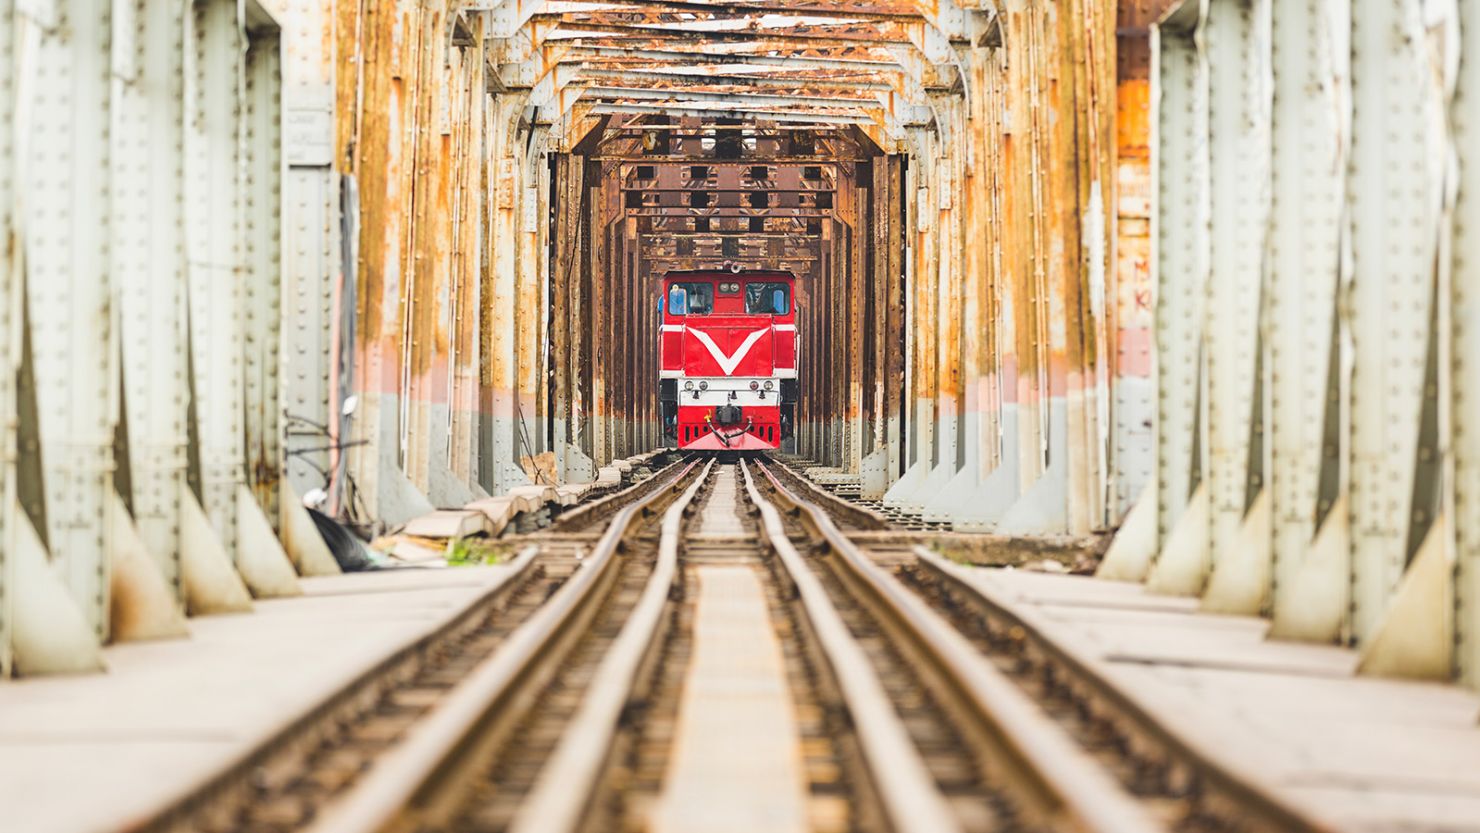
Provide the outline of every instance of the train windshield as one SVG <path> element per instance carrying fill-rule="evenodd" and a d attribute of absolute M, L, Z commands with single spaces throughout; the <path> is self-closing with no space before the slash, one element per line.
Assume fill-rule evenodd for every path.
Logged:
<path fill-rule="evenodd" d="M 760 315 L 787 315 L 790 310 L 789 286 L 781 282 L 755 282 L 747 284 L 745 289 L 746 309 L 747 314 Z"/>
<path fill-rule="evenodd" d="M 674 315 L 706 315 L 712 312 L 713 302 L 713 286 L 708 283 L 674 283 L 670 289 L 668 299 L 669 312 Z"/>

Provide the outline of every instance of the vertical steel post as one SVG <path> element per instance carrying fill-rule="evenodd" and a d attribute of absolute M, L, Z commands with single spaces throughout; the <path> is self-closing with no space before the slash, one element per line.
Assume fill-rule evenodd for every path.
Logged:
<path fill-rule="evenodd" d="M 1271 527 L 1263 436 L 1266 431 L 1262 331 L 1266 252 L 1270 213 L 1271 14 L 1269 0 L 1211 0 L 1205 30 L 1210 72 L 1210 146 L 1213 211 L 1211 261 L 1206 322 L 1208 413 L 1209 576 L 1203 607 L 1220 612 L 1257 614 L 1264 608 L 1269 596 Z"/>
<path fill-rule="evenodd" d="M 115 4 L 110 157 L 111 220 L 110 272 L 118 305 L 120 359 L 122 363 L 123 420 L 128 441 L 116 463 L 124 475 L 115 481 L 126 508 L 114 522 L 126 537 L 139 542 L 142 558 L 115 574 L 113 588 L 124 595 L 112 611 L 117 638 L 146 638 L 182 634 L 185 593 L 181 565 L 181 507 L 187 460 L 185 330 L 181 313 L 184 295 L 182 142 L 183 134 L 183 50 L 184 8 L 175 3 L 137 1 Z M 130 607 L 164 607 L 160 610 L 126 609 Z"/>
<path fill-rule="evenodd" d="M 1111 465 L 1114 488 L 1109 515 L 1112 523 L 1118 522 L 1143 495 L 1149 505 L 1156 499 L 1147 490 L 1155 463 L 1153 431 L 1155 395 L 1151 373 L 1153 286 L 1151 280 L 1151 93 L 1149 33 L 1132 31 L 1121 37 L 1117 50 L 1120 67 L 1116 112 L 1117 158 L 1115 250 L 1116 258 L 1112 314 L 1115 326 L 1114 347 Z M 1121 16 L 1129 16 L 1130 10 L 1122 3 Z"/>
<path fill-rule="evenodd" d="M 298 0 L 287 4 L 290 25 L 284 27 L 283 153 L 285 158 L 283 243 L 284 260 L 281 317 L 283 364 L 281 376 L 283 409 L 290 415 L 323 426 L 339 425 L 340 394 L 330 386 L 331 334 L 335 332 L 335 283 L 340 277 L 339 177 L 334 168 L 334 42 L 322 36 L 334 23 L 328 9 L 313 0 Z M 291 456 L 285 463 L 285 480 L 298 496 L 325 484 L 320 470 L 329 468 L 333 456 L 328 451 Z M 290 424 L 284 433 L 291 449 L 326 445 L 310 425 Z"/>
<path fill-rule="evenodd" d="M 912 494 L 935 463 L 934 409 L 937 386 L 932 339 L 921 337 L 934 325 L 932 289 L 936 284 L 940 255 L 932 184 L 936 177 L 934 133 L 920 128 L 910 130 L 911 146 L 909 177 L 903 195 L 909 220 L 906 236 L 910 261 L 907 313 L 907 368 L 905 400 L 909 413 L 909 433 L 907 437 L 909 468 L 901 479 L 891 486 L 885 497 L 886 501 Z"/>
<path fill-rule="evenodd" d="M 187 236 L 190 357 L 193 367 L 192 396 L 199 450 L 200 500 L 229 554 L 234 556 L 237 548 L 236 488 L 245 470 L 242 448 L 242 304 L 243 272 L 238 181 L 241 158 L 238 120 L 242 112 L 240 71 L 243 47 L 236 17 L 236 4 L 228 0 L 194 0 L 192 4 L 187 54 L 186 169 L 187 216 L 192 218 Z"/>
<path fill-rule="evenodd" d="M 48 529 L 44 538 L 97 639 L 106 640 L 109 628 L 109 560 L 113 504 L 113 442 L 118 398 L 118 371 L 113 362 L 114 314 L 108 278 L 109 224 L 108 176 L 111 24 L 109 12 L 79 0 L 69 0 L 51 8 L 57 18 L 40 25 L 30 111 L 24 122 L 30 150 L 25 163 L 26 258 L 30 332 L 34 353 Z"/>
<path fill-rule="evenodd" d="M 0 242 L 5 243 L 0 249 L 0 414 L 5 426 L 0 432 L 0 681 L 11 675 L 13 660 L 14 620 L 16 586 L 15 531 L 20 513 L 16 496 L 16 423 L 17 405 L 16 372 L 20 359 L 17 351 L 22 299 L 19 290 L 23 280 L 19 271 L 17 234 L 13 209 L 17 194 L 16 177 L 18 170 L 15 145 L 16 131 L 9 126 L 15 124 L 18 63 L 15 45 L 18 30 L 14 0 L 0 0 L 0 125 L 7 125 L 0 132 Z"/>
<path fill-rule="evenodd" d="M 539 395 L 539 375 L 542 353 L 539 340 L 540 322 L 546 314 L 542 305 L 540 258 L 538 168 L 540 161 L 537 140 L 545 131 L 523 126 L 516 135 L 516 155 L 515 180 L 511 183 L 517 218 L 517 258 L 515 327 L 517 426 L 518 448 L 514 459 L 521 461 L 528 459 L 522 471 L 539 471 L 540 435 L 537 419 L 540 414 Z"/>
<path fill-rule="evenodd" d="M 1353 632 L 1359 641 L 1374 636 L 1417 549 L 1410 531 L 1429 528 L 1435 518 L 1411 515 L 1418 459 L 1425 362 L 1436 282 L 1435 269 L 1447 147 L 1438 90 L 1432 76 L 1418 0 L 1355 0 L 1352 9 L 1352 82 L 1354 111 L 1348 192 L 1352 222 L 1353 270 L 1351 289 L 1351 330 L 1354 347 L 1351 413 L 1351 519 L 1353 570 Z"/>
<path fill-rule="evenodd" d="M 529 483 L 518 463 L 516 412 L 519 377 L 518 303 L 521 283 L 519 277 L 517 205 L 518 199 L 518 167 L 517 125 L 523 104 L 514 95 L 500 95 L 495 106 L 491 154 L 494 161 L 491 179 L 493 213 L 491 217 L 492 289 L 491 297 L 493 324 L 491 361 L 493 370 L 492 446 L 495 493 L 505 492 L 512 487 Z"/>
<path fill-rule="evenodd" d="M 243 303 L 244 400 L 247 481 L 272 528 L 278 528 L 280 491 L 283 466 L 281 374 L 280 353 L 282 333 L 282 195 L 282 40 L 279 28 L 269 20 L 248 20 L 244 73 L 244 164 L 243 249 L 245 265 Z"/>
<path fill-rule="evenodd" d="M 1453 235 L 1454 245 L 1450 320 L 1440 325 L 1451 327 L 1450 365 L 1454 388 L 1450 406 L 1454 455 L 1452 481 L 1454 485 L 1452 510 L 1456 541 L 1456 626 L 1457 664 L 1461 677 L 1470 687 L 1480 687 L 1480 7 L 1469 3 L 1459 7 L 1462 44 L 1459 78 L 1453 106 L 1454 145 L 1460 160 L 1460 177 Z"/>
<path fill-rule="evenodd" d="M 1157 254 L 1153 264 L 1156 299 L 1155 372 L 1157 389 L 1156 472 L 1158 574 L 1170 554 L 1173 572 L 1165 576 L 1152 575 L 1153 584 L 1178 592 L 1194 592 L 1200 585 L 1206 561 L 1206 493 L 1200 490 L 1204 422 L 1198 413 L 1202 409 L 1204 304 L 1209 268 L 1210 197 L 1208 145 L 1208 72 L 1196 30 L 1202 22 L 1199 4 L 1189 3 L 1153 30 L 1154 78 L 1157 84 L 1157 143 L 1152 156 L 1158 199 L 1153 216 L 1152 235 Z M 1183 524 L 1189 540 L 1173 547 L 1173 535 Z"/>
<path fill-rule="evenodd" d="M 293 595 L 299 591 L 291 565 L 247 485 L 246 414 L 247 338 L 256 336 L 242 312 L 250 298 L 246 288 L 255 277 L 246 249 L 248 176 L 246 55 L 249 49 L 244 8 L 229 0 L 197 0 L 192 4 L 186 62 L 186 197 L 191 224 L 187 232 L 189 353 L 193 376 L 192 400 L 199 459 L 198 495 L 220 542 L 252 592 L 259 596 Z M 276 176 L 279 157 L 275 151 L 264 167 L 270 169 L 266 211 L 276 220 L 281 189 Z M 280 288 L 276 251 L 277 229 L 264 232 L 273 243 L 265 252 L 269 296 Z M 275 61 L 268 64 L 273 78 L 261 80 L 274 88 L 278 75 Z M 275 343 L 277 322 L 263 323 L 259 322 Z M 270 382 L 275 427 L 277 382 Z M 262 92 L 276 101 L 275 88 Z"/>
<path fill-rule="evenodd" d="M 1349 612 L 1345 497 L 1338 494 L 1341 464 L 1342 373 L 1332 371 L 1342 365 L 1338 294 L 1343 274 L 1345 160 L 1350 119 L 1347 88 L 1350 20 L 1336 17 L 1324 0 L 1302 0 L 1272 4 L 1274 102 L 1267 353 L 1270 369 L 1270 416 L 1272 456 L 1270 478 L 1273 566 L 1273 633 L 1283 637 L 1334 641 Z"/>

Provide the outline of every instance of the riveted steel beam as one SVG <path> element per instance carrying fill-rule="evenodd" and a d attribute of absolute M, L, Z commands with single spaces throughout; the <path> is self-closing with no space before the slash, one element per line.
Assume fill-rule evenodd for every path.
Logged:
<path fill-rule="evenodd" d="M 1417 442 L 1418 389 L 1433 281 L 1428 215 L 1438 204 L 1430 195 L 1435 182 L 1416 177 L 1427 168 L 1425 101 L 1421 95 L 1417 43 L 1392 37 L 1413 24 L 1407 2 L 1394 5 L 1366 3 L 1353 8 L 1353 58 L 1354 106 L 1351 190 L 1354 214 L 1353 336 L 1355 356 L 1352 413 L 1352 482 L 1353 627 L 1359 639 L 1374 632 L 1410 557 L 1408 508 Z"/>
<path fill-rule="evenodd" d="M 303 420 L 330 428 L 334 438 L 344 433 L 347 423 L 340 411 L 351 387 L 338 362 L 354 355 L 342 345 L 347 330 L 341 308 L 344 300 L 339 172 L 335 170 L 336 61 L 334 41 L 317 35 L 334 25 L 331 8 L 299 3 L 284 22 L 284 119 L 289 128 L 282 137 L 285 162 L 283 212 L 283 339 L 284 361 L 282 408 L 290 423 L 285 434 L 288 456 L 284 467 L 288 488 L 300 496 L 325 485 L 324 472 L 339 467 L 343 455 L 332 449 L 321 452 L 305 451 L 325 444 L 323 434 Z M 290 541 L 290 554 L 298 559 L 300 572 L 331 572 L 338 567 L 323 559 L 324 552 L 310 553 Z M 298 508 L 285 503 L 285 510 L 296 513 Z M 330 510 L 338 505 L 331 495 Z"/>
<path fill-rule="evenodd" d="M 697 65 L 744 65 L 796 72 L 814 70 L 857 71 L 867 73 L 892 73 L 908 70 L 892 60 L 882 60 L 868 57 L 868 53 L 852 57 L 817 57 L 811 54 L 797 55 L 721 50 L 681 49 L 675 44 L 664 48 L 642 49 L 578 42 L 555 42 L 548 46 L 554 56 L 567 55 L 573 60 L 594 58 L 629 59 L 647 64 L 654 61 L 678 63 L 693 62 Z"/>
<path fill-rule="evenodd" d="M 258 281 L 280 290 L 276 247 L 280 233 L 274 228 L 262 229 L 262 236 L 251 235 L 251 204 L 278 199 L 280 160 L 268 134 L 250 152 L 244 140 L 251 132 L 247 118 L 256 109 L 264 122 L 277 124 L 276 103 L 281 92 L 276 59 L 259 52 L 258 76 L 249 80 L 245 57 L 259 32 L 247 29 L 229 0 L 196 0 L 187 25 L 185 181 L 188 210 L 206 219 L 198 234 L 187 236 L 189 339 L 196 424 L 200 443 L 198 487 L 201 503 L 226 552 L 251 591 L 258 596 L 294 595 L 299 591 L 292 568 L 250 490 L 248 447 L 248 341 L 266 337 L 242 311 L 250 305 L 250 286 Z M 253 264 L 248 258 L 248 247 L 269 249 L 264 259 Z M 274 377 L 269 404 L 275 421 L 280 409 Z M 258 222 L 275 222 L 279 215 L 275 204 L 261 206 L 267 215 Z M 277 320 L 268 329 L 276 349 Z"/>
<path fill-rule="evenodd" d="M 18 420 L 11 418 L 19 413 L 18 392 L 18 371 L 22 359 L 15 347 L 20 340 L 15 337 L 24 320 L 23 276 L 12 251 L 0 257 L 0 371 L 0 413 L 6 418 L 0 436 L 0 493 L 6 496 L 0 503 L 0 523 L 10 530 L 19 520 L 20 508 L 10 496 L 16 493 L 18 446 Z M 14 554 L 0 547 L 0 680 L 9 677 L 13 667 L 18 563 Z M 0 131 L 0 236 L 10 240 L 17 233 L 14 213 L 17 164 L 14 130 Z M 0 0 L 0 66 L 17 67 L 15 51 L 17 19 L 13 0 Z M 18 72 L 0 73 L 0 120 L 9 125 L 15 117 Z"/>
<path fill-rule="evenodd" d="M 696 43 L 723 42 L 753 43 L 770 47 L 787 44 L 797 47 L 849 48 L 861 45 L 875 47 L 885 44 L 912 44 L 906 33 L 881 31 L 876 27 L 814 27 L 734 28 L 706 27 L 699 21 L 683 24 L 681 28 L 656 22 L 652 24 L 640 24 L 596 17 L 580 20 L 567 16 L 561 18 L 556 31 L 556 36 L 574 33 L 593 33 L 619 41 L 625 38 L 654 38 Z M 747 19 L 741 18 L 734 21 L 744 24 Z"/>
<path fill-rule="evenodd" d="M 582 77 L 599 81 L 646 85 L 656 83 L 708 86 L 758 87 L 763 92 L 771 88 L 858 91 L 888 91 L 892 89 L 889 84 L 866 77 L 844 78 L 815 77 L 810 75 L 781 73 L 760 75 L 730 74 L 719 72 L 696 73 L 697 65 L 679 65 L 684 71 L 671 71 L 663 66 L 650 64 L 640 68 L 635 66 L 630 69 L 612 69 L 589 67 L 582 71 Z M 717 62 L 708 66 L 715 70 L 721 65 Z"/>
<path fill-rule="evenodd" d="M 39 530 L 77 606 L 99 643 L 108 637 L 110 622 L 110 547 L 113 541 L 113 441 L 116 419 L 118 373 L 111 346 L 115 321 L 107 272 L 109 251 L 108 208 L 110 18 L 83 3 L 66 1 L 52 10 L 69 24 L 32 30 L 38 42 L 30 69 L 29 157 L 20 168 L 28 213 L 24 234 L 29 327 L 35 361 L 36 399 L 40 445 L 43 475 L 47 530 Z"/>
<path fill-rule="evenodd" d="M 591 112 L 601 114 L 651 114 L 685 116 L 698 115 L 713 118 L 724 118 L 739 119 L 754 118 L 786 123 L 822 125 L 871 124 L 875 121 L 868 116 L 848 113 L 830 112 L 809 112 L 763 109 L 739 109 L 728 107 L 706 106 L 704 102 L 651 104 L 597 102 L 592 105 Z"/>
<path fill-rule="evenodd" d="M 1480 687 L 1480 487 L 1480 363 L 1473 358 L 1480 355 L 1480 151 L 1480 61 L 1471 56 L 1480 56 L 1480 10 L 1471 4 L 1459 7 L 1464 59 L 1456 85 L 1454 146 L 1460 158 L 1459 200 L 1454 213 L 1454 260 L 1451 280 L 1452 320 L 1441 324 L 1449 327 L 1454 339 L 1449 368 L 1453 376 L 1454 505 L 1456 551 L 1455 598 L 1457 666 L 1464 681 L 1472 687 Z"/>
<path fill-rule="evenodd" d="M 549 107 L 558 103 L 561 112 L 567 112 L 570 104 L 564 103 L 564 95 L 568 86 L 580 78 L 583 73 L 579 66 L 568 64 L 557 64 L 542 75 L 529 92 L 528 105 L 537 108 Z"/>
<path fill-rule="evenodd" d="M 1210 70 L 1213 218 L 1207 325 L 1208 489 L 1210 526 L 1209 571 L 1203 604 L 1218 611 L 1257 614 L 1267 602 L 1269 591 L 1269 552 L 1267 476 L 1262 440 L 1265 424 L 1261 328 L 1265 278 L 1266 232 L 1269 226 L 1270 126 L 1271 87 L 1269 81 L 1270 9 L 1266 1 L 1212 0 L 1204 34 Z"/>
<path fill-rule="evenodd" d="M 282 31 L 273 24 L 248 28 L 244 70 L 244 103 L 243 122 L 244 172 L 243 251 L 245 263 L 243 361 L 247 482 L 272 529 L 278 528 L 284 457 L 282 414 L 284 403 L 280 394 L 283 303 L 282 183 Z"/>
<path fill-rule="evenodd" d="M 1176 18 L 1167 20 L 1155 30 L 1161 97 L 1158 115 L 1157 181 L 1159 185 L 1158 222 L 1154 223 L 1160 284 L 1156 287 L 1157 409 L 1157 544 L 1163 553 L 1202 478 L 1201 391 L 1204 384 L 1202 330 L 1210 255 L 1207 231 L 1210 224 L 1209 161 L 1206 141 L 1208 112 L 1206 59 L 1196 44 L 1195 28 L 1200 22 L 1193 4 L 1184 4 Z M 1196 541 L 1206 541 L 1198 532 Z"/>
<path fill-rule="evenodd" d="M 799 112 L 806 112 L 803 108 L 827 108 L 832 112 L 843 110 L 882 111 L 885 105 L 875 100 L 832 96 L 784 95 L 755 91 L 745 88 L 723 91 L 714 91 L 687 86 L 673 87 L 618 87 L 591 85 L 584 88 L 583 96 L 590 99 L 615 101 L 628 100 L 651 100 L 675 102 L 708 102 L 753 104 L 762 107 L 797 107 Z"/>
<path fill-rule="evenodd" d="M 789 4 L 770 2 L 687 2 L 683 0 L 622 0 L 603 6 L 608 9 L 630 9 L 634 7 L 654 7 L 676 11 L 737 16 L 742 15 L 783 15 L 813 18 L 891 22 L 916 20 L 919 16 L 913 4 L 900 2 L 886 3 L 844 3 L 824 5 L 811 3 Z"/>
<path fill-rule="evenodd" d="M 1309 35 L 1333 25 L 1328 6 L 1313 0 L 1273 5 L 1273 68 L 1272 205 L 1268 309 L 1270 385 L 1272 535 L 1274 589 L 1272 630 L 1281 637 L 1333 642 L 1346 616 L 1347 593 L 1321 593 L 1348 570 L 1344 563 L 1325 564 L 1311 552 L 1318 532 L 1330 533 L 1345 525 L 1344 511 L 1334 517 L 1341 449 L 1332 428 L 1342 420 L 1340 357 L 1338 302 L 1342 268 L 1343 176 L 1349 144 L 1340 141 L 1310 142 L 1306 137 L 1350 135 L 1340 103 L 1347 95 L 1350 55 L 1324 48 Z"/>
<path fill-rule="evenodd" d="M 1360 0 L 1352 5 L 1352 132 L 1348 197 L 1352 221 L 1351 319 L 1353 352 L 1350 424 L 1351 622 L 1353 634 L 1371 650 L 1385 631 L 1392 641 L 1385 652 L 1367 655 L 1368 671 L 1447 676 L 1452 646 L 1447 639 L 1412 641 L 1422 630 L 1404 637 L 1402 628 L 1424 627 L 1394 613 L 1407 579 L 1424 560 L 1427 574 L 1448 572 L 1442 543 L 1445 528 L 1432 497 L 1436 492 L 1438 437 L 1429 419 L 1438 380 L 1427 378 L 1441 275 L 1435 271 L 1440 258 L 1447 171 L 1440 161 L 1450 153 L 1448 136 L 1439 128 L 1446 120 L 1445 83 L 1427 68 L 1438 62 L 1426 33 L 1420 2 L 1388 4 Z M 1423 615 L 1447 600 L 1448 587 L 1421 582 Z"/>
<path fill-rule="evenodd" d="M 186 597 L 182 555 L 181 520 L 189 444 L 184 326 L 181 314 L 185 285 L 185 265 L 178 255 L 185 236 L 183 184 L 178 163 L 184 129 L 183 66 L 184 8 L 148 7 L 134 23 L 139 39 L 115 45 L 115 64 L 123 57 L 128 79 L 113 90 L 111 176 L 114 184 L 110 268 L 119 299 L 123 410 L 128 446 L 115 462 L 127 476 L 119 488 L 141 543 L 174 605 L 145 616 L 114 615 L 123 628 L 114 638 L 148 638 L 181 633 L 178 623 L 161 618 L 167 614 L 183 614 Z M 142 581 L 148 578 L 141 567 L 127 572 Z"/>

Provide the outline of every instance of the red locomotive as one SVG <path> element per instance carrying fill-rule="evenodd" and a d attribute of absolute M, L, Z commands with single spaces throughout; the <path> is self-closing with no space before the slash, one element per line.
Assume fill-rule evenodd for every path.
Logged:
<path fill-rule="evenodd" d="M 664 430 L 680 449 L 731 451 L 775 450 L 792 431 L 798 387 L 795 276 L 787 272 L 759 271 L 735 272 L 670 272 L 664 276 L 661 299 L 660 372 L 659 389 Z"/>

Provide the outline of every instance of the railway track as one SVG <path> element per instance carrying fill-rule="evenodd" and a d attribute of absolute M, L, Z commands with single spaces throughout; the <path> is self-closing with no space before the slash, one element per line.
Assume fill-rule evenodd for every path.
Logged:
<path fill-rule="evenodd" d="M 573 574 L 615 514 L 666 491 L 688 463 L 672 461 L 645 480 L 562 514 L 547 531 L 523 537 L 515 556 L 503 568 L 508 573 L 481 598 L 424 638 L 398 651 L 244 757 L 237 765 L 198 787 L 183 800 L 154 817 L 131 823 L 131 830 L 191 833 L 281 832 L 303 829 L 331 802 L 359 781 L 371 762 L 398 744 L 412 727 L 442 702 L 483 658 L 491 654 Z"/>
<path fill-rule="evenodd" d="M 924 829 L 961 831 L 1026 830 L 1147 831 L 1162 829 L 1145 808 L 1090 762 L 1036 708 L 1028 698 L 986 663 L 953 628 L 907 591 L 881 567 L 845 538 L 825 511 L 789 489 L 769 466 L 758 465 L 768 499 L 786 510 L 790 537 L 805 542 L 813 555 L 809 561 L 818 585 L 844 613 L 844 624 L 866 653 L 868 663 L 887 679 L 889 704 L 901 721 L 915 756 L 894 749 L 880 761 L 894 761 L 889 779 L 914 779 L 913 793 L 931 796 L 931 808 L 897 809 L 889 818 L 896 830 Z M 866 514 L 852 517 L 854 524 L 869 525 Z M 916 827 L 926 809 L 930 823 Z"/>
<path fill-rule="evenodd" d="M 693 463 L 662 492 L 619 511 L 588 562 L 339 800 L 324 808 L 309 829 L 322 833 L 430 830 L 571 833 L 590 830 L 893 830 L 969 831 L 1055 829 L 1146 831 L 1161 829 L 1142 806 L 1083 756 L 950 627 L 899 600 L 914 597 L 867 558 L 839 559 L 838 549 L 819 546 L 835 533 L 823 511 L 799 499 L 763 466 L 720 467 L 711 461 L 701 470 Z"/>
<path fill-rule="evenodd" d="M 684 698 L 698 637 L 700 653 L 715 658 L 701 606 L 705 588 L 749 585 L 766 629 L 779 622 L 775 646 L 781 683 L 769 692 L 797 724 L 795 738 L 768 722 L 748 727 L 757 737 L 776 735 L 772 748 L 797 764 L 797 802 L 771 810 L 798 823 L 793 829 L 874 830 L 864 819 L 879 816 L 859 782 L 867 777 L 836 698 L 807 647 L 754 523 L 741 511 L 734 467 L 713 474 L 711 462 L 701 473 L 675 482 L 667 509 L 602 540 L 624 542 L 592 557 L 611 555 L 599 566 L 583 565 L 588 591 L 578 596 L 572 579 L 565 606 L 552 603 L 523 626 L 540 648 L 515 659 L 512 646 L 488 662 L 511 669 L 499 677 L 478 669 L 466 689 L 467 707 L 447 710 L 380 763 L 345 800 L 329 808 L 312 831 L 428 830 L 549 832 L 587 830 L 706 829 L 693 815 L 695 793 L 717 803 L 699 807 L 700 816 L 721 807 L 727 823 L 754 806 L 753 784 L 740 780 L 714 796 L 702 774 L 685 788 L 685 760 L 712 758 L 713 749 L 687 749 L 673 734 L 679 718 L 702 723 L 709 698 Z M 597 586 L 596 569 L 612 575 L 605 590 Z"/>
<path fill-rule="evenodd" d="M 1215 755 L 1167 729 L 1156 717 L 1092 668 L 1091 661 L 1047 636 L 1044 629 L 1014 613 L 1014 607 L 971 578 L 972 568 L 954 562 L 920 545 L 908 545 L 908 555 L 899 544 L 869 545 L 869 533 L 889 528 L 885 516 L 821 488 L 785 465 L 770 465 L 766 471 L 800 500 L 813 503 L 816 517 L 826 517 L 833 526 L 817 533 L 847 558 L 868 560 L 910 590 L 916 601 L 904 603 L 918 610 L 920 602 L 969 642 L 974 651 L 1030 699 L 1088 757 L 1132 795 L 1165 828 L 1180 831 L 1320 831 L 1326 829 L 1221 764 Z"/>
<path fill-rule="evenodd" d="M 778 463 L 686 460 L 667 467 L 643 483 L 570 513 L 544 532 L 529 535 L 507 578 L 462 624 L 395 663 L 254 762 L 250 782 L 223 781 L 157 824 L 154 829 L 388 833 L 392 831 L 519 833 L 770 831 L 1077 831 L 1113 833 L 1314 829 L 1204 761 L 1096 683 L 1087 667 L 1039 640 L 977 588 L 957 566 L 879 533 L 888 520 L 818 489 Z"/>

